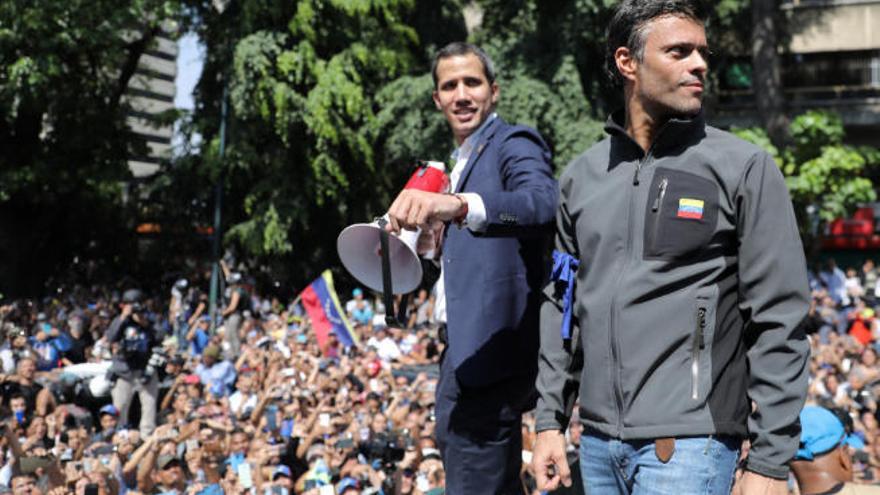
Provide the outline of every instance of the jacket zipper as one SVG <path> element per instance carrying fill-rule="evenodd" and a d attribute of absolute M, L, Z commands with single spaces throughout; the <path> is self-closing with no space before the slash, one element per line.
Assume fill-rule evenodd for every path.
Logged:
<path fill-rule="evenodd" d="M 612 384 L 617 410 L 617 430 L 618 436 L 622 433 L 623 423 L 623 400 L 620 385 L 620 374 L 619 357 L 620 353 L 618 340 L 616 336 L 616 297 L 617 291 L 615 290 L 612 296 L 610 307 L 610 323 L 609 340 L 612 356 Z M 619 271 L 615 286 L 618 287 L 632 255 L 633 229 L 632 215 L 636 194 L 635 189 L 640 185 L 639 172 L 642 166 L 651 161 L 653 145 L 636 165 L 632 183 L 633 187 L 629 198 L 627 214 L 627 236 L 625 246 L 624 264 Z"/>
<path fill-rule="evenodd" d="M 692 348 L 692 360 L 691 364 L 692 382 L 692 399 L 697 400 L 699 396 L 698 392 L 699 388 L 700 355 L 705 346 L 704 339 L 704 331 L 706 323 L 706 309 L 700 306 L 697 311 L 696 323 Z"/>
<path fill-rule="evenodd" d="M 668 177 L 663 177 L 658 187 L 659 191 L 652 206 L 652 212 L 657 213 L 652 220 L 653 222 L 650 244 L 651 251 L 653 252 L 656 244 L 659 233 L 659 227 L 662 217 L 663 204 L 668 185 Z"/>
<path fill-rule="evenodd" d="M 652 212 L 658 212 L 661 210 L 663 201 L 665 196 L 668 184 L 668 178 L 663 177 L 658 187 L 659 191 L 658 195 L 655 200 L 652 206 Z"/>

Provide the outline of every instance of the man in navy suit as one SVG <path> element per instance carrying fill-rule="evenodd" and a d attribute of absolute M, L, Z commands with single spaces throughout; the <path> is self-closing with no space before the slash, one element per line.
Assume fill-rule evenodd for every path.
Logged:
<path fill-rule="evenodd" d="M 433 235 L 442 240 L 441 276 L 438 282 L 435 317 L 446 322 L 446 343 L 436 401 L 437 437 L 446 470 L 446 494 L 522 493 L 519 474 L 522 461 L 521 414 L 534 405 L 537 368 L 539 294 L 548 270 L 544 259 L 546 235 L 554 217 L 558 194 L 557 183 L 553 177 L 548 147 L 534 129 L 507 124 L 493 112 L 500 94 L 492 62 L 480 48 L 466 43 L 453 43 L 438 51 L 432 69 L 435 86 L 432 99 L 448 121 L 458 147 L 452 155 L 455 165 L 450 175 L 451 194 L 437 194 L 405 189 L 389 208 L 389 230 L 422 228 L 423 238 Z"/>

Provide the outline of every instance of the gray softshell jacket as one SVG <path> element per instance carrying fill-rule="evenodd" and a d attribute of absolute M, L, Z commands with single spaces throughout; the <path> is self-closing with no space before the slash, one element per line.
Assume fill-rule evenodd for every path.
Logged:
<path fill-rule="evenodd" d="M 643 439 L 721 434 L 752 438 L 747 469 L 778 479 L 788 475 L 787 463 L 797 451 L 800 431 L 798 417 L 807 393 L 809 344 L 799 325 L 810 308 L 805 259 L 792 206 L 783 177 L 771 156 L 758 147 L 705 124 L 701 115 L 689 120 L 672 119 L 662 128 L 647 154 L 620 126 L 620 114 L 609 119 L 606 129 L 610 136 L 570 163 L 561 177 L 555 249 L 578 259 L 571 313 L 571 339 L 563 339 L 561 329 L 565 282 L 550 282 L 541 309 L 541 348 L 539 360 L 537 430 L 564 429 L 578 394 L 582 425 L 618 439 Z"/>

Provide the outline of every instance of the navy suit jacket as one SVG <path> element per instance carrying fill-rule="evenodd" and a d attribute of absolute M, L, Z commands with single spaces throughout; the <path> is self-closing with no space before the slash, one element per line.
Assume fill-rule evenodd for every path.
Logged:
<path fill-rule="evenodd" d="M 537 373 L 538 329 L 540 293 L 550 268 L 545 257 L 558 199 L 558 187 L 552 172 L 549 149 L 535 130 L 522 126 L 511 126 L 496 116 L 483 132 L 460 177 L 456 192 L 472 192 L 480 195 L 485 205 L 488 224 L 484 233 L 447 225 L 442 258 L 446 297 L 448 346 L 445 358 L 450 360 L 460 384 L 471 387 L 483 387 L 514 376 L 533 378 Z"/>

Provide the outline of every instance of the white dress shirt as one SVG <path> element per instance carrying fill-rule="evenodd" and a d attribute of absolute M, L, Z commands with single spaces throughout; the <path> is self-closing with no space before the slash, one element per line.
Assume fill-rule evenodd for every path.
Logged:
<path fill-rule="evenodd" d="M 450 155 L 455 162 L 453 169 L 450 173 L 450 188 L 453 193 L 456 189 L 462 174 L 473 152 L 476 145 L 479 141 L 482 133 L 491 121 L 498 116 L 493 112 L 481 125 L 477 130 L 473 133 Z M 467 202 L 468 212 L 463 225 L 475 232 L 486 231 L 487 217 L 484 203 L 481 197 L 475 193 L 460 193 Z M 442 261 L 440 262 L 441 272 L 437 282 L 434 287 L 435 302 L 434 307 L 434 321 L 438 323 L 447 323 L 445 286 Z"/>

